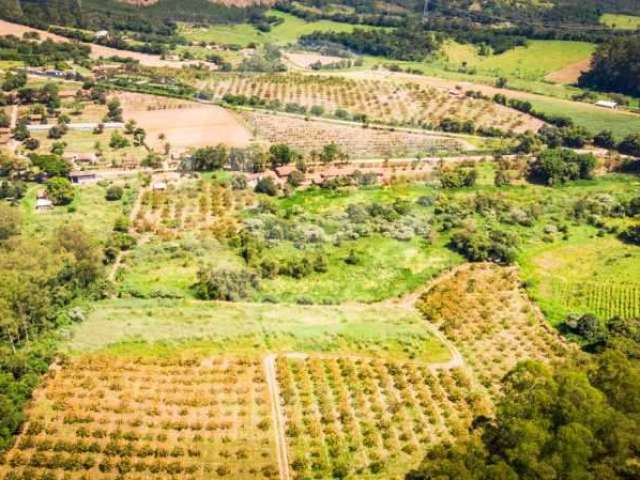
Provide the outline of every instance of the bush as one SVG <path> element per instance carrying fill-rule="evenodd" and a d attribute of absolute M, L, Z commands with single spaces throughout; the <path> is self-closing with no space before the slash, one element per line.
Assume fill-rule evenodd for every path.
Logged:
<path fill-rule="evenodd" d="M 632 156 L 636 157 L 640 157 L 640 134 L 634 134 L 626 136 L 624 140 L 620 142 L 618 146 L 618 150 L 623 154 Z"/>
<path fill-rule="evenodd" d="M 530 181 L 550 185 L 562 184 L 574 180 L 591 178 L 597 162 L 595 157 L 591 154 L 579 154 L 571 150 L 565 149 L 549 149 L 539 154 L 537 158 L 530 164 L 529 168 L 528 177 Z"/>
<path fill-rule="evenodd" d="M 278 187 L 274 181 L 271 177 L 262 177 L 256 185 L 255 190 L 256 193 L 262 193 L 271 196 L 278 196 Z"/>
<path fill-rule="evenodd" d="M 195 286 L 196 297 L 207 300 L 215 300 L 236 301 L 247 298 L 252 289 L 258 288 L 259 284 L 258 278 L 255 273 L 244 270 L 212 270 L 206 267 L 200 269 L 197 276 L 198 280 Z"/>
<path fill-rule="evenodd" d="M 624 241 L 636 245 L 640 245 L 640 225 L 635 225 L 628 228 L 620 234 L 620 238 Z"/>
<path fill-rule="evenodd" d="M 501 264 L 511 264 L 515 259 L 516 254 L 517 238 L 511 233 L 495 230 L 483 228 L 484 229 L 469 229 L 462 232 L 455 233 L 452 237 L 450 244 L 451 247 L 463 255 L 469 260 L 475 262 L 489 261 Z"/>
<path fill-rule="evenodd" d="M 107 201 L 117 201 L 121 199 L 123 195 L 124 191 L 122 187 L 117 185 L 113 185 L 108 188 L 106 192 L 106 196 L 105 197 Z"/>
<path fill-rule="evenodd" d="M 73 201 L 75 197 L 75 189 L 68 179 L 60 177 L 55 177 L 47 181 L 46 186 L 48 197 L 54 205 L 67 205 Z"/>
<path fill-rule="evenodd" d="M 478 175 L 476 168 L 471 169 L 463 167 L 458 167 L 451 170 L 446 170 L 441 173 L 440 180 L 442 187 L 446 189 L 454 188 L 471 187 L 475 185 Z"/>

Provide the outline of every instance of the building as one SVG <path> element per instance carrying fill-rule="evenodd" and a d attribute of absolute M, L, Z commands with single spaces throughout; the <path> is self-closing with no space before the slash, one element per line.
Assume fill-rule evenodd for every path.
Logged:
<path fill-rule="evenodd" d="M 604 108 L 612 109 L 616 109 L 618 106 L 617 102 L 613 101 L 602 100 L 595 102 L 595 105 Z"/>
<path fill-rule="evenodd" d="M 97 156 L 93 153 L 82 153 L 68 152 L 63 155 L 64 160 L 77 164 L 85 164 L 94 165 L 97 161 Z"/>
<path fill-rule="evenodd" d="M 97 181 L 97 177 L 96 173 L 87 171 L 74 171 L 69 174 L 70 180 L 71 178 L 72 183 L 77 184 L 85 184 L 92 183 Z"/>
<path fill-rule="evenodd" d="M 153 191 L 166 191 L 167 189 L 167 183 L 163 181 L 160 181 L 153 183 L 152 188 Z"/>
<path fill-rule="evenodd" d="M 35 209 L 40 212 L 50 210 L 54 207 L 52 201 L 46 198 L 38 198 L 36 201 Z"/>
<path fill-rule="evenodd" d="M 291 174 L 291 173 L 297 169 L 294 166 L 290 165 L 286 165 L 275 168 L 275 171 L 278 177 L 283 178 L 288 178 Z"/>
<path fill-rule="evenodd" d="M 109 32 L 106 30 L 99 30 L 101 31 L 97 31 L 94 36 L 96 40 L 97 39 L 108 38 L 109 36 Z"/>

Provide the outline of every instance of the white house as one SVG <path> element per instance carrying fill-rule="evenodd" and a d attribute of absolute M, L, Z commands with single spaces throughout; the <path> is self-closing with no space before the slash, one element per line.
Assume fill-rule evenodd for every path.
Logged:
<path fill-rule="evenodd" d="M 52 201 L 46 198 L 37 198 L 35 207 L 36 211 L 45 211 L 49 210 L 53 208 L 53 204 Z"/>

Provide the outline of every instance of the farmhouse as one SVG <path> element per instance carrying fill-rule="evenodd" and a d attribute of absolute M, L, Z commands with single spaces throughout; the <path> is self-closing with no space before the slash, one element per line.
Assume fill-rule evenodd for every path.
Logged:
<path fill-rule="evenodd" d="M 97 177 L 96 173 L 92 172 L 80 171 L 74 171 L 69 174 L 71 181 L 76 184 L 83 184 L 92 183 L 97 181 Z"/>

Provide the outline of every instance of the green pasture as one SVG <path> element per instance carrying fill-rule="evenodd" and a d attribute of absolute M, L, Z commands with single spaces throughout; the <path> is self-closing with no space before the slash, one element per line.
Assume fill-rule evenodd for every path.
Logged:
<path fill-rule="evenodd" d="M 619 14 L 603 14 L 600 18 L 600 23 L 601 23 L 615 29 L 622 30 L 635 30 L 640 28 L 640 16 L 636 16 Z"/>
<path fill-rule="evenodd" d="M 66 206 L 58 206 L 49 211 L 37 212 L 35 208 L 37 193 L 46 188 L 43 186 L 34 186 L 28 190 L 21 203 L 23 222 L 23 230 L 28 234 L 36 237 L 49 234 L 58 227 L 71 224 L 78 224 L 82 226 L 100 240 L 106 240 L 110 233 L 116 219 L 129 211 L 134 201 L 137 187 L 137 182 L 135 178 L 117 180 L 113 183 L 130 187 L 125 189 L 125 194 L 121 200 L 109 202 L 105 199 L 106 187 L 95 184 L 75 186 L 75 197 L 72 203 Z"/>
<path fill-rule="evenodd" d="M 308 22 L 289 14 L 273 10 L 267 14 L 285 19 L 283 23 L 275 27 L 269 32 L 261 32 L 252 25 L 247 23 L 243 24 L 214 25 L 204 28 L 193 27 L 183 23 L 180 28 L 180 34 L 190 41 L 203 42 L 212 42 L 220 44 L 234 44 L 245 46 L 250 43 L 265 44 L 263 43 L 284 44 L 295 43 L 303 35 L 318 31 L 349 32 L 358 27 L 350 24 L 324 20 Z"/>
<path fill-rule="evenodd" d="M 137 355 L 160 355 L 170 353 L 177 348 L 217 353 L 259 354 L 269 352 L 350 353 L 404 359 L 410 358 L 428 362 L 446 361 L 449 357 L 448 349 L 425 329 L 422 318 L 417 312 L 391 305 L 300 306 L 296 305 L 202 302 L 190 300 L 128 300 L 118 299 L 105 301 L 95 304 L 86 321 L 73 327 L 68 344 L 69 351 L 78 353 L 108 348 L 115 353 L 128 352 Z"/>
<path fill-rule="evenodd" d="M 498 55 L 480 56 L 475 46 L 453 42 L 448 42 L 444 48 L 443 53 L 450 64 L 457 66 L 465 65 L 469 68 L 473 68 L 479 73 L 496 77 L 512 77 L 529 80 L 541 80 L 550 73 L 560 70 L 565 67 L 579 62 L 590 57 L 596 48 L 594 44 L 583 42 L 548 40 L 530 40 L 528 45 L 514 48 Z"/>

